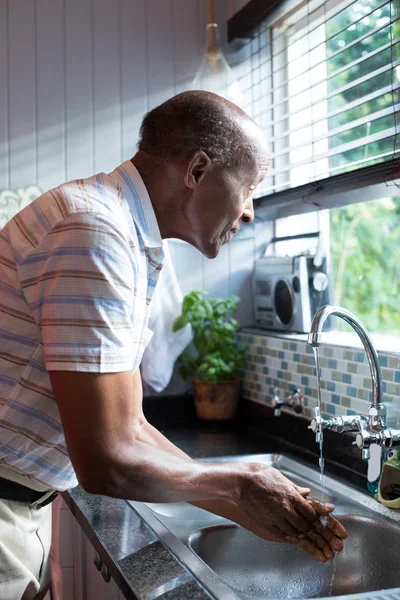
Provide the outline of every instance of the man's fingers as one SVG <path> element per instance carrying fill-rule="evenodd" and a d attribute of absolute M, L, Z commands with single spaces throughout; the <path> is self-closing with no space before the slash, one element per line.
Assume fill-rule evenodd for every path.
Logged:
<path fill-rule="evenodd" d="M 336 518 L 331 515 L 329 515 L 328 520 L 328 524 L 329 529 L 331 529 L 335 535 L 341 539 L 345 539 L 349 536 L 346 530 L 343 526 Z"/>
<path fill-rule="evenodd" d="M 343 544 L 340 538 L 335 535 L 330 529 L 326 527 L 327 528 L 321 528 L 320 530 L 320 534 L 326 541 L 335 551 L 339 552 L 343 550 Z"/>
<path fill-rule="evenodd" d="M 303 496 L 304 497 L 308 496 L 311 492 L 311 488 L 299 486 L 295 484 L 294 485 L 299 494 Z"/>
<path fill-rule="evenodd" d="M 327 562 L 327 558 L 323 552 L 309 539 L 307 538 L 302 538 L 297 541 L 298 545 L 305 551 L 310 554 L 316 559 L 323 563 Z"/>
<path fill-rule="evenodd" d="M 286 518 L 296 531 L 297 536 L 300 533 L 307 534 L 312 526 L 312 522 L 303 517 L 301 513 L 296 510 L 288 516 Z"/>
<path fill-rule="evenodd" d="M 299 537 L 286 536 L 285 541 L 286 542 L 291 544 L 295 544 L 297 545 L 299 541 Z"/>
<path fill-rule="evenodd" d="M 298 535 L 299 533 L 298 529 L 291 524 L 287 519 L 283 518 L 279 518 L 275 520 L 275 525 L 278 530 L 286 536 L 290 536 L 294 537 Z"/>
<path fill-rule="evenodd" d="M 323 552 L 327 559 L 334 559 L 335 554 L 330 545 L 328 541 L 320 534 L 313 530 L 308 533 L 307 537 L 312 540 L 317 547 Z"/>
<path fill-rule="evenodd" d="M 338 552 L 343 551 L 343 544 L 341 540 L 347 538 L 347 533 L 343 526 L 331 515 L 329 517 L 325 517 L 327 523 L 323 523 L 319 520 L 314 524 L 315 530 L 317 530 L 319 533 L 326 541 L 332 549 Z"/>
<path fill-rule="evenodd" d="M 273 536 L 274 539 L 272 540 L 271 536 L 267 539 L 277 542 L 286 542 L 287 540 L 290 536 L 288 536 L 282 533 L 282 531 L 278 529 L 278 527 L 271 525 L 268 529 L 268 533 Z"/>
<path fill-rule="evenodd" d="M 330 503 L 321 502 L 320 500 L 314 497 L 308 497 L 307 500 L 313 507 L 316 513 L 320 515 L 327 515 L 334 510 L 334 504 Z"/>
<path fill-rule="evenodd" d="M 348 535 L 346 530 L 336 518 L 330 515 L 326 519 L 326 524 L 319 520 L 315 522 L 315 527 L 320 533 L 326 530 L 332 532 L 336 536 L 341 539 L 347 539 Z"/>
<path fill-rule="evenodd" d="M 300 496 L 295 506 L 296 510 L 310 523 L 313 523 L 317 518 L 317 514 L 315 509 L 313 505 L 308 498 L 306 499 Z"/>

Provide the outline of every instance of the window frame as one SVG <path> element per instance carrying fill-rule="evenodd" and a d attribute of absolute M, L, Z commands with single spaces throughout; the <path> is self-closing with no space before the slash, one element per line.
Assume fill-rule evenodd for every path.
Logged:
<path fill-rule="evenodd" d="M 400 178 L 400 158 L 395 158 L 372 165 L 347 172 L 329 176 L 312 182 L 262 195 L 254 199 L 254 205 L 256 213 L 261 219 L 272 219 L 293 214 L 307 212 L 317 209 L 331 208 L 359 202 L 357 190 L 363 189 L 365 200 L 377 199 L 375 187 L 381 185 L 380 195 L 385 195 L 384 190 L 386 186 L 393 186 L 393 193 L 398 191 L 396 180 Z M 232 41 L 238 38 L 247 38 L 251 40 L 256 27 L 262 24 L 271 30 L 272 26 L 287 14 L 293 12 L 303 3 L 298 0 L 251 0 L 237 13 L 228 22 L 228 41 Z M 271 95 L 275 94 L 272 88 Z"/>

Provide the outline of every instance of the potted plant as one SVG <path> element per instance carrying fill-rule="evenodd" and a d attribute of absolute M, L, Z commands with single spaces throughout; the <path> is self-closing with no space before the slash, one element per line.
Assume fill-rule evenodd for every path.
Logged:
<path fill-rule="evenodd" d="M 181 314 L 174 322 L 173 329 L 177 331 L 190 323 L 193 331 L 193 344 L 198 356 L 194 356 L 186 350 L 178 358 L 181 376 L 185 379 L 192 377 L 192 383 L 196 412 L 199 418 L 220 420 L 232 418 L 235 414 L 239 397 L 241 376 L 244 368 L 245 356 L 244 350 L 238 346 L 235 335 L 238 324 L 236 319 L 232 316 L 240 299 L 232 295 L 224 299 L 206 297 L 207 293 L 199 290 L 194 290 L 185 296 L 183 300 Z"/>

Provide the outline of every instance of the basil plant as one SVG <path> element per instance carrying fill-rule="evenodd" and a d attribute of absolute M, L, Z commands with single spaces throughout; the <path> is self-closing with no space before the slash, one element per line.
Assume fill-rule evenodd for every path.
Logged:
<path fill-rule="evenodd" d="M 173 330 L 178 331 L 190 323 L 193 331 L 193 344 L 198 356 L 194 356 L 186 350 L 178 358 L 181 376 L 185 379 L 193 377 L 215 384 L 219 382 L 236 379 L 242 376 L 245 360 L 245 351 L 237 344 L 236 335 L 238 322 L 232 315 L 235 311 L 240 300 L 237 296 L 231 295 L 225 299 L 215 298 L 207 298 L 207 292 L 195 290 L 185 296 L 183 300 L 181 315 L 174 321 Z"/>

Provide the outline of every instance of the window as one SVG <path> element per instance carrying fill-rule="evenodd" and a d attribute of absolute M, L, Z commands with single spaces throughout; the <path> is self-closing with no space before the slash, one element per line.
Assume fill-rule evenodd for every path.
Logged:
<path fill-rule="evenodd" d="M 289 0 L 283 3 L 257 27 L 247 48 L 247 73 L 241 74 L 247 97 L 247 108 L 266 133 L 272 148 L 272 167 L 267 182 L 256 191 L 258 196 L 264 196 L 334 176 L 396 159 L 398 155 L 400 116 L 400 0 L 310 0 L 294 6 Z"/>
<path fill-rule="evenodd" d="M 399 308 L 400 288 L 400 197 L 388 196 L 377 200 L 331 209 L 320 214 L 314 213 L 279 219 L 275 223 L 275 233 L 277 237 L 321 230 L 324 240 L 325 251 L 330 265 L 331 303 L 345 307 L 359 317 L 370 333 L 400 336 L 400 312 Z M 315 240 L 307 239 L 303 241 L 283 242 L 276 244 L 276 251 L 279 255 L 315 252 Z M 348 330 L 343 321 L 338 319 L 335 328 L 342 330 Z"/>
<path fill-rule="evenodd" d="M 395 3 L 370 0 L 361 2 L 326 2 L 319 4 L 311 2 L 282 20 L 272 28 L 274 94 L 275 84 L 287 90 L 285 97 L 276 101 L 276 111 L 282 114 L 279 120 L 286 122 L 286 130 L 274 136 L 276 141 L 285 141 L 286 148 L 276 153 L 276 176 L 281 175 L 280 187 L 288 184 L 292 187 L 335 174 L 382 161 L 396 154 L 396 120 L 398 109 L 399 74 L 397 63 L 400 57 L 400 40 L 395 37 L 400 32 L 394 19 Z"/>
<path fill-rule="evenodd" d="M 331 302 L 343 306 L 358 316 L 370 332 L 400 335 L 400 186 L 395 182 L 400 176 L 399 144 L 400 120 L 400 0 L 311 0 L 300 2 L 284 0 L 258 25 L 246 49 L 248 72 L 242 78 L 248 83 L 248 110 L 265 131 L 271 145 L 273 162 L 267 179 L 257 192 L 259 216 L 275 220 L 275 236 L 280 237 L 316 231 L 322 232 L 331 272 Z M 274 244 L 276 253 L 289 255 L 315 251 L 315 238 Z M 347 328 L 344 322 L 337 319 L 337 329 Z"/>

